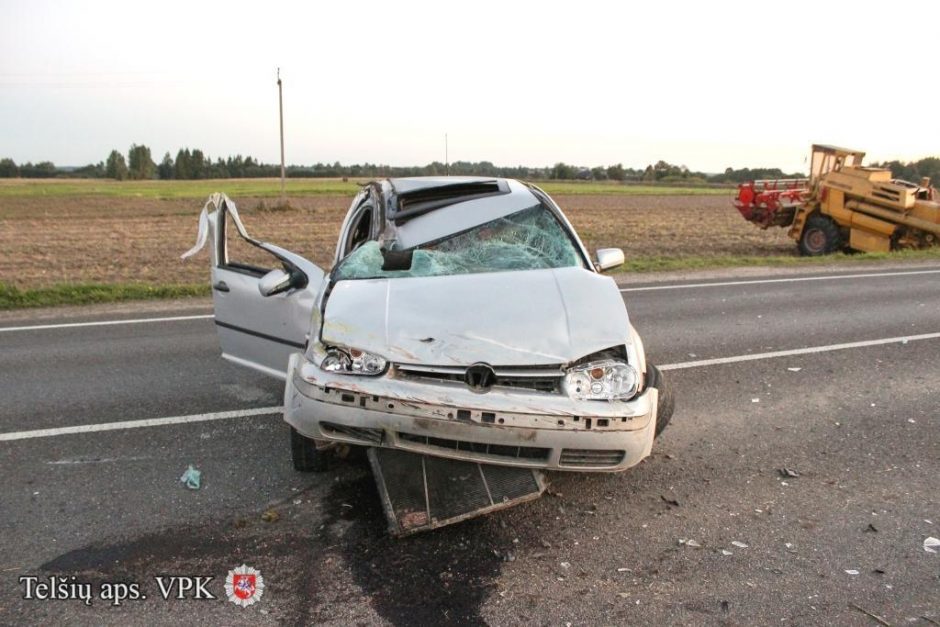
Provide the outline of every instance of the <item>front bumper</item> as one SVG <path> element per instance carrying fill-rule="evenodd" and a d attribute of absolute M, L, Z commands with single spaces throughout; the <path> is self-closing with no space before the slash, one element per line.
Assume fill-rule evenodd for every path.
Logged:
<path fill-rule="evenodd" d="M 632 400 L 615 402 L 579 401 L 555 394 L 495 388 L 484 394 L 474 393 L 461 383 L 441 382 L 430 383 L 397 377 L 393 370 L 380 378 L 325 373 L 298 353 L 291 356 L 285 395 L 285 420 L 304 436 L 321 440 L 393 448 L 450 458 L 509 466 L 571 471 L 612 472 L 625 470 L 649 455 L 654 437 L 658 399 L 657 378 L 652 376 L 645 390 Z"/>

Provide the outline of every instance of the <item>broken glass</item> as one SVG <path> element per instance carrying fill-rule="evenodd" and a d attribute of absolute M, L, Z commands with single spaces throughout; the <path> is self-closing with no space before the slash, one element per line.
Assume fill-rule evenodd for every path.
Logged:
<path fill-rule="evenodd" d="M 519 270 L 545 269 L 576 266 L 583 267 L 581 256 L 570 235 L 547 208 L 540 204 L 483 224 L 463 232 L 405 251 L 383 251 L 378 242 L 372 241 L 361 246 L 345 258 L 335 270 L 334 280 L 376 278 L 423 277 Z M 393 264 L 386 261 L 391 252 L 398 260 Z M 406 262 L 410 253 L 410 267 Z"/>

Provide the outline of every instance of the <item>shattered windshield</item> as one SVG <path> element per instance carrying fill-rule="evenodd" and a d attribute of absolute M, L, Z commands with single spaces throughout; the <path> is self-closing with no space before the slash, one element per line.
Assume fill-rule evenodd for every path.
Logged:
<path fill-rule="evenodd" d="M 347 256 L 336 269 L 333 280 L 379 278 L 421 277 L 522 270 L 557 268 L 574 266 L 583 267 L 581 256 L 570 236 L 550 211 L 541 204 L 483 224 L 458 234 L 404 251 L 383 251 L 378 243 L 373 241 L 366 243 Z"/>

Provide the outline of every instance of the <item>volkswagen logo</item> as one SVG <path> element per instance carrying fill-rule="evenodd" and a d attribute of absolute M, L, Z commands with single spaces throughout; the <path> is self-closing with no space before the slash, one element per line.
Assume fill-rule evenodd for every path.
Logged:
<path fill-rule="evenodd" d="M 485 392 L 489 390 L 495 382 L 496 376 L 492 367 L 484 363 L 478 363 L 471 366 L 466 370 L 465 377 L 465 381 L 472 391 L 479 392 Z"/>

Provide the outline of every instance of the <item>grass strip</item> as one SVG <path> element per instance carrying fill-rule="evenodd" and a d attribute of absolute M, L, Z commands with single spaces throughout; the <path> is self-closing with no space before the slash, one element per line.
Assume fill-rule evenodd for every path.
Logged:
<path fill-rule="evenodd" d="M 44 287 L 23 289 L 4 283 L 0 283 L 0 310 L 5 310 L 66 305 L 79 305 L 138 300 L 168 299 L 207 296 L 211 293 L 208 284 L 183 284 L 153 285 L 138 283 L 118 283 L 112 284 L 100 283 L 61 284 Z"/>

